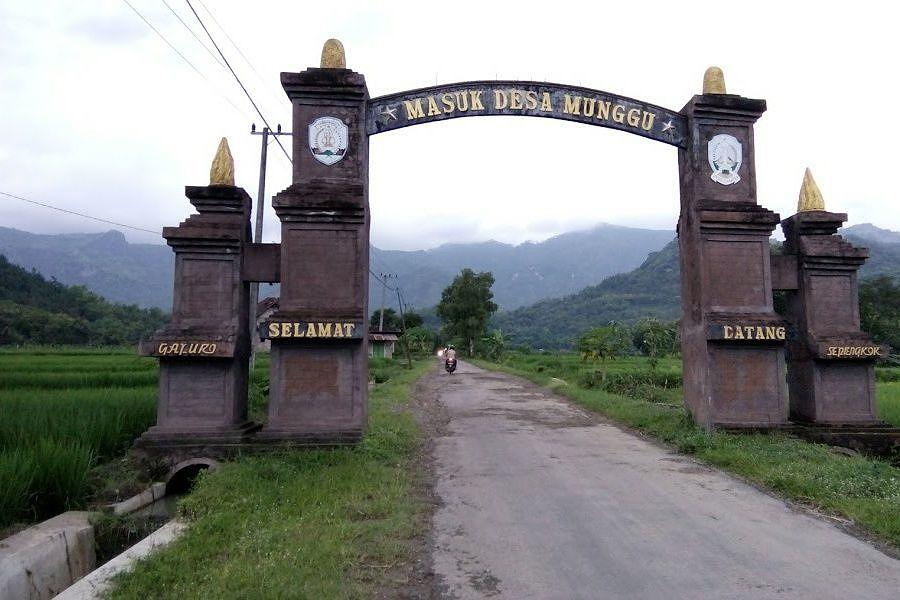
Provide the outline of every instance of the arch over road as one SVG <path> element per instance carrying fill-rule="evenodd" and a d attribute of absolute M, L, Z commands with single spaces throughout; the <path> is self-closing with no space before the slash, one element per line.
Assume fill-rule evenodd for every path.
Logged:
<path fill-rule="evenodd" d="M 679 113 L 653 104 L 595 89 L 541 82 L 511 81 L 475 81 L 436 86 L 401 92 L 370 99 L 366 108 L 366 132 L 370 135 L 418 124 L 463 117 L 499 115 L 526 116 L 560 119 L 620 130 L 679 147 L 686 147 L 688 126 L 686 117 Z"/>

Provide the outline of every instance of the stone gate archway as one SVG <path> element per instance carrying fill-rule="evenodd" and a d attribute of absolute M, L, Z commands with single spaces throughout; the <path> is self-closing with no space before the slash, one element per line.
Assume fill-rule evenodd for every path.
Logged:
<path fill-rule="evenodd" d="M 368 136 L 419 124 L 464 117 L 502 115 L 553 118 L 620 130 L 677 147 L 681 200 L 678 234 L 681 258 L 684 400 L 695 420 L 706 427 L 771 427 L 786 424 L 789 416 L 785 348 L 789 341 L 796 374 L 790 380 L 795 415 L 814 420 L 828 413 L 836 420 L 874 421 L 872 364 L 877 348 L 859 330 L 855 272 L 866 256 L 848 251 L 835 230 L 846 216 L 828 213 L 818 206 L 787 220 L 789 255 L 772 259 L 768 240 L 780 217 L 757 204 L 753 125 L 766 109 L 765 101 L 726 93 L 722 71 L 711 67 L 704 76 L 703 90 L 678 111 L 599 90 L 530 81 L 475 81 L 413 90 L 370 99 L 364 76 L 346 68 L 341 44 L 331 39 L 324 47 L 321 67 L 280 76 L 293 113 L 293 183 L 272 199 L 281 224 L 281 244 L 252 244 L 249 238 L 249 196 L 233 184 L 233 172 L 214 163 L 210 186 L 186 188 L 199 214 L 163 233 L 176 252 L 175 307 L 172 324 L 143 346 L 146 354 L 161 357 L 159 420 L 139 441 L 138 446 L 182 458 L 213 447 L 226 454 L 243 443 L 280 444 L 344 443 L 358 440 L 366 427 L 369 221 L 368 182 Z M 280 308 L 260 329 L 272 343 L 269 421 L 262 429 L 246 420 L 247 356 L 249 352 L 248 287 L 250 281 L 281 282 Z M 825 401 L 824 380 L 849 382 L 868 391 L 849 402 L 854 410 L 816 411 Z M 828 312 L 828 292 L 852 306 L 813 327 L 809 312 L 820 305 Z M 792 294 L 793 329 L 773 309 L 773 277 L 777 288 Z M 838 354 L 849 343 L 872 350 Z"/>

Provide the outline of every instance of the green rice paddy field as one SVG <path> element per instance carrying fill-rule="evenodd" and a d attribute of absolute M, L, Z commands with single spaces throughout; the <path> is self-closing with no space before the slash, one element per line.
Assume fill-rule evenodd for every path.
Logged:
<path fill-rule="evenodd" d="M 92 502 L 107 482 L 108 464 L 123 456 L 135 438 L 155 422 L 158 372 L 157 360 L 137 357 L 133 348 L 52 348 L 0 349 L 0 530 L 15 523 L 27 523 L 47 518 L 66 510 L 83 508 Z M 268 363 L 266 355 L 257 362 L 251 390 L 251 405 L 257 412 L 263 411 L 261 385 L 267 378 Z"/>

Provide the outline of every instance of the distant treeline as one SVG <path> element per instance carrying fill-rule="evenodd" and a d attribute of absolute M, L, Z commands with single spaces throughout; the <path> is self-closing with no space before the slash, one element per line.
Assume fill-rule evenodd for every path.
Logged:
<path fill-rule="evenodd" d="M 169 316 L 160 309 L 143 309 L 133 305 L 113 304 L 81 286 L 66 286 L 54 280 L 49 281 L 37 272 L 30 272 L 10 262 L 0 254 L 0 345 L 31 344 L 117 345 L 134 343 L 147 336 L 167 322 Z"/>

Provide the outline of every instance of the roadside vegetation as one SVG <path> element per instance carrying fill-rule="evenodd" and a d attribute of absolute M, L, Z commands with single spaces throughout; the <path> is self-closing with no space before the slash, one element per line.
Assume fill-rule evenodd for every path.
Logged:
<path fill-rule="evenodd" d="M 407 407 L 412 385 L 434 363 L 418 360 L 410 371 L 400 360 L 375 360 L 370 369 L 377 382 L 370 393 L 369 430 L 359 446 L 335 449 L 295 451 L 241 458 L 212 473 L 202 475 L 191 494 L 179 506 L 179 514 L 192 523 L 183 537 L 120 578 L 111 598 L 223 598 L 248 597 L 361 598 L 385 597 L 385 591 L 406 583 L 406 571 L 416 558 L 416 541 L 426 528 L 426 508 L 415 492 L 419 472 L 415 465 L 421 432 Z"/>
<path fill-rule="evenodd" d="M 155 421 L 157 368 L 155 360 L 136 357 L 133 349 L 30 348 L 14 351 L 0 351 L 0 528 L 43 519 L 67 510 L 85 507 L 93 495 L 107 483 L 96 470 L 100 464 L 122 456 L 135 438 Z"/>
<path fill-rule="evenodd" d="M 515 374 L 552 389 L 590 410 L 600 413 L 712 465 L 722 468 L 775 491 L 794 501 L 809 505 L 855 523 L 900 549 L 900 467 L 888 461 L 838 452 L 826 445 L 809 443 L 789 435 L 777 433 L 741 434 L 722 432 L 709 433 L 694 425 L 682 404 L 680 359 L 659 358 L 654 369 L 645 357 L 612 358 L 605 361 L 584 360 L 575 353 L 537 353 L 507 352 L 501 362 L 476 361 L 482 366 Z M 878 396 L 880 417 L 900 427 L 900 368 L 878 369 Z"/>

